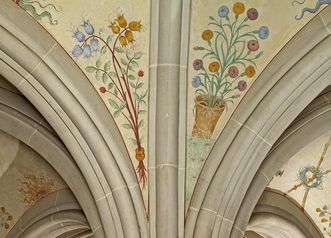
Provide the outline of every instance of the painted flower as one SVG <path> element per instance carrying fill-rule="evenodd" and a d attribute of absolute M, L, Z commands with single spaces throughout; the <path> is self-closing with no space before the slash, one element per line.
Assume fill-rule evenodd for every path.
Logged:
<path fill-rule="evenodd" d="M 138 72 L 138 76 L 141 77 L 145 76 L 144 75 L 144 71 L 140 70 Z"/>
<path fill-rule="evenodd" d="M 194 76 L 192 80 L 192 85 L 194 88 L 198 88 L 201 84 L 201 78 L 198 76 Z"/>
<path fill-rule="evenodd" d="M 265 40 L 263 39 L 267 39 L 270 33 L 269 28 L 266 26 L 262 26 L 261 28 L 260 26 L 259 33 L 258 32 L 260 39 Z"/>
<path fill-rule="evenodd" d="M 132 31 L 128 30 L 125 32 L 125 36 L 127 39 L 128 43 L 133 43 L 135 41 L 134 38 Z"/>
<path fill-rule="evenodd" d="M 83 54 L 83 50 L 79 45 L 75 45 L 71 53 L 72 53 L 72 55 L 76 58 L 77 58 L 81 55 Z"/>
<path fill-rule="evenodd" d="M 132 31 L 139 31 L 139 33 L 142 27 L 141 21 L 133 21 L 129 23 L 129 29 Z"/>
<path fill-rule="evenodd" d="M 85 20 L 82 26 L 84 27 L 85 31 L 88 35 L 93 35 L 94 31 L 94 27 L 92 25 L 88 19 L 86 22 Z"/>
<path fill-rule="evenodd" d="M 100 87 L 99 90 L 101 93 L 105 93 L 107 91 L 105 87 Z"/>
<path fill-rule="evenodd" d="M 256 40 L 250 40 L 249 42 L 248 40 L 247 46 L 249 50 L 253 51 L 257 51 L 259 48 L 259 42 Z"/>
<path fill-rule="evenodd" d="M 256 20 L 258 17 L 258 12 L 255 8 L 251 8 L 247 11 L 247 15 L 248 19 L 252 20 Z"/>
<path fill-rule="evenodd" d="M 231 78 L 235 78 L 239 75 L 239 71 L 237 67 L 235 66 L 231 66 L 230 68 L 229 66 L 228 73 Z"/>
<path fill-rule="evenodd" d="M 220 63 L 216 61 L 215 61 L 211 63 L 210 63 L 208 68 L 210 72 L 214 72 L 212 73 L 218 72 L 218 71 L 220 67 Z"/>
<path fill-rule="evenodd" d="M 196 70 L 200 70 L 203 66 L 203 61 L 201 59 L 197 59 L 195 60 L 194 60 L 193 64 L 193 68 Z"/>
<path fill-rule="evenodd" d="M 242 80 L 238 82 L 238 86 L 237 86 L 239 90 L 239 91 L 243 91 L 247 88 L 247 84 L 246 81 Z"/>
<path fill-rule="evenodd" d="M 233 7 L 233 12 L 237 15 L 238 15 L 242 14 L 245 10 L 245 6 L 242 2 L 238 2 L 234 4 Z"/>
<path fill-rule="evenodd" d="M 117 21 L 119 25 L 121 28 L 125 28 L 127 26 L 127 22 L 124 16 L 125 15 L 120 15 L 117 17 Z"/>
<path fill-rule="evenodd" d="M 245 69 L 245 75 L 250 78 L 252 78 L 255 74 L 255 68 L 251 65 L 249 66 Z"/>
<path fill-rule="evenodd" d="M 90 45 L 86 44 L 83 46 L 83 50 L 84 58 L 90 58 L 92 54 L 92 50 Z"/>
<path fill-rule="evenodd" d="M 229 8 L 226 6 L 225 5 L 221 6 L 218 10 L 218 13 L 219 17 L 223 18 L 228 16 L 229 12 Z"/>
<path fill-rule="evenodd" d="M 112 22 L 109 27 L 110 27 L 112 31 L 114 34 L 118 34 L 120 31 L 120 27 L 114 22 Z"/>
<path fill-rule="evenodd" d="M 77 29 L 73 34 L 73 37 L 79 42 L 83 42 L 85 40 L 85 36 L 84 33 L 83 33 Z"/>
<path fill-rule="evenodd" d="M 208 41 L 213 38 L 213 32 L 211 30 L 207 29 L 208 30 L 203 31 L 202 35 L 202 39 L 206 41 Z"/>
<path fill-rule="evenodd" d="M 120 36 L 119 40 L 122 47 L 123 45 L 124 47 L 127 46 L 127 40 L 125 36 Z"/>
<path fill-rule="evenodd" d="M 99 43 L 98 39 L 95 38 L 91 40 L 90 45 L 91 43 L 91 48 L 93 52 L 97 52 L 99 49 Z"/>

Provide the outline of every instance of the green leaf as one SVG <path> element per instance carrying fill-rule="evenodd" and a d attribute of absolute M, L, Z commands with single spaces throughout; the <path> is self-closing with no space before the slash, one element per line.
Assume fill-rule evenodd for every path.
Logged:
<path fill-rule="evenodd" d="M 113 114 L 114 118 L 116 118 L 120 115 L 121 111 L 122 110 L 116 110 Z"/>
<path fill-rule="evenodd" d="M 113 36 L 111 35 L 110 34 L 107 38 L 107 44 L 110 44 L 112 42 Z"/>
<path fill-rule="evenodd" d="M 123 58 L 121 59 L 120 60 L 123 65 L 127 65 L 128 64 L 127 60 L 126 60 Z"/>
<path fill-rule="evenodd" d="M 132 82 L 129 82 L 130 86 L 135 89 L 136 88 L 136 84 Z"/>
<path fill-rule="evenodd" d="M 139 110 L 138 115 L 141 115 L 146 113 L 148 111 L 144 110 Z"/>
<path fill-rule="evenodd" d="M 108 90 L 112 89 L 114 85 L 111 81 L 108 85 Z"/>
<path fill-rule="evenodd" d="M 129 138 L 129 139 L 133 145 L 137 145 L 136 139 L 132 138 Z"/>
<path fill-rule="evenodd" d="M 135 80 L 137 78 L 133 75 L 128 75 L 129 80 Z"/>
<path fill-rule="evenodd" d="M 143 55 L 143 53 L 142 52 L 138 52 L 134 54 L 134 59 L 139 60 Z"/>
<path fill-rule="evenodd" d="M 144 121 L 142 120 L 140 120 L 138 124 L 138 128 L 142 128 L 144 125 Z"/>
<path fill-rule="evenodd" d="M 103 83 L 106 84 L 108 80 L 108 77 L 106 73 L 103 73 L 102 78 Z"/>
<path fill-rule="evenodd" d="M 119 107 L 119 110 L 123 110 L 125 107 L 126 106 L 126 102 L 125 101 L 121 103 Z"/>
<path fill-rule="evenodd" d="M 148 91 L 147 89 L 143 95 L 141 95 L 140 99 L 141 99 L 145 98 L 148 92 Z"/>
<path fill-rule="evenodd" d="M 96 62 L 96 68 L 100 69 L 99 68 L 101 67 L 102 63 L 101 59 L 98 59 Z"/>
<path fill-rule="evenodd" d="M 140 100 L 139 97 L 139 95 L 138 94 L 134 92 L 133 94 L 134 98 L 138 101 Z"/>
<path fill-rule="evenodd" d="M 132 126 L 130 124 L 126 123 L 127 124 L 122 124 L 122 128 L 123 127 L 126 129 L 132 129 Z"/>
<path fill-rule="evenodd" d="M 114 92 L 115 96 L 118 96 L 118 91 L 115 87 L 114 89 Z"/>
<path fill-rule="evenodd" d="M 118 104 L 112 99 L 110 97 L 108 100 L 109 103 L 113 108 L 118 110 L 119 108 Z"/>
<path fill-rule="evenodd" d="M 114 72 L 109 72 L 109 75 L 112 77 L 116 77 L 118 75 Z"/>
<path fill-rule="evenodd" d="M 137 86 L 136 88 L 138 89 L 142 87 L 144 84 L 143 82 L 140 82 Z"/>
<path fill-rule="evenodd" d="M 121 47 L 115 47 L 115 51 L 119 53 L 123 53 L 124 51 L 125 50 Z"/>
<path fill-rule="evenodd" d="M 94 73 L 97 69 L 93 66 L 89 66 L 84 69 L 89 73 Z"/>
<path fill-rule="evenodd" d="M 134 72 L 135 71 L 134 67 L 131 66 L 133 65 L 129 65 L 128 69 L 129 67 L 129 71 L 130 70 Z"/>
<path fill-rule="evenodd" d="M 101 54 L 105 54 L 107 51 L 107 47 L 105 44 L 101 49 Z"/>
<path fill-rule="evenodd" d="M 121 68 L 121 73 L 125 75 L 126 74 L 126 70 L 123 68 Z"/>
<path fill-rule="evenodd" d="M 134 57 L 132 53 L 128 50 L 126 52 L 126 56 L 128 60 L 130 60 Z"/>
<path fill-rule="evenodd" d="M 108 61 L 104 66 L 104 70 L 107 71 L 109 71 L 111 67 L 111 61 Z"/>
<path fill-rule="evenodd" d="M 97 70 L 95 76 L 98 81 L 101 79 L 101 71 L 99 70 Z"/>
<path fill-rule="evenodd" d="M 139 67 L 138 63 L 135 61 L 131 61 L 131 65 L 134 67 Z"/>

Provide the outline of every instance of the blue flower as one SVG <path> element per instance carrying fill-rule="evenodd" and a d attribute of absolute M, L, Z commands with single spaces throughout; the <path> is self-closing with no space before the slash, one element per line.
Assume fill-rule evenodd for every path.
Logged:
<path fill-rule="evenodd" d="M 75 45 L 75 46 L 72 51 L 73 52 L 71 52 L 74 57 L 77 58 L 81 55 L 82 55 L 83 51 L 83 50 L 79 45 Z"/>
<path fill-rule="evenodd" d="M 79 41 L 79 42 L 83 42 L 85 40 L 85 36 L 84 33 L 83 33 L 77 29 L 74 33 L 73 37 Z"/>
<path fill-rule="evenodd" d="M 87 44 L 83 46 L 83 48 L 84 58 L 90 58 L 92 54 L 91 46 Z"/>
<path fill-rule="evenodd" d="M 218 10 L 218 15 L 222 18 L 227 17 L 229 13 L 229 8 L 226 6 L 225 5 L 221 6 Z"/>
<path fill-rule="evenodd" d="M 90 43 L 91 44 L 91 48 L 93 52 L 97 52 L 99 49 L 99 43 L 98 39 L 93 38 Z"/>
<path fill-rule="evenodd" d="M 260 26 L 259 33 L 258 32 L 260 39 L 265 40 L 263 39 L 267 39 L 270 33 L 269 28 L 266 26 L 262 26 L 261 28 Z"/>
<path fill-rule="evenodd" d="M 88 35 L 93 35 L 94 31 L 94 27 L 92 25 L 88 19 L 86 22 L 85 20 L 82 26 L 84 27 L 85 31 Z"/>
<path fill-rule="evenodd" d="M 194 88 L 198 88 L 201 84 L 201 80 L 200 76 L 194 76 L 192 80 L 192 85 Z"/>

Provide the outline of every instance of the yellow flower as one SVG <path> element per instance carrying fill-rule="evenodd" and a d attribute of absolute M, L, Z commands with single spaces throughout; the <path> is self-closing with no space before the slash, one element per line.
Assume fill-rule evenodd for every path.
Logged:
<path fill-rule="evenodd" d="M 252 78 L 255 74 L 255 68 L 254 67 L 250 65 L 251 66 L 249 66 L 245 69 L 245 73 L 247 77 Z"/>
<path fill-rule="evenodd" d="M 322 223 L 328 222 L 330 220 L 323 218 L 321 220 Z"/>
<path fill-rule="evenodd" d="M 234 4 L 233 7 L 233 11 L 236 15 L 240 15 L 240 14 L 244 13 L 245 9 L 245 5 L 241 2 L 238 2 Z"/>
<path fill-rule="evenodd" d="M 321 212 L 321 209 L 320 208 L 316 208 L 316 212 Z"/>
<path fill-rule="evenodd" d="M 125 28 L 127 26 L 127 22 L 124 16 L 125 15 L 119 15 L 117 19 L 117 21 L 118 23 L 121 28 Z"/>
<path fill-rule="evenodd" d="M 109 26 L 114 34 L 118 34 L 120 31 L 120 29 L 118 25 L 114 22 L 112 22 L 110 26 Z"/>
<path fill-rule="evenodd" d="M 213 32 L 211 30 L 207 29 L 208 30 L 203 31 L 202 35 L 202 39 L 206 41 L 207 41 L 213 38 Z"/>
<path fill-rule="evenodd" d="M 121 45 L 125 47 L 126 45 L 127 47 L 127 41 L 125 36 L 120 36 L 119 40 Z"/>
<path fill-rule="evenodd" d="M 129 23 L 129 29 L 132 31 L 139 31 L 139 33 L 142 27 L 141 22 L 142 21 L 137 22 L 139 21 L 133 21 Z"/>
<path fill-rule="evenodd" d="M 218 71 L 220 67 L 220 66 L 219 62 L 215 61 L 210 63 L 208 68 L 210 72 L 213 72 L 214 73 Z"/>
<path fill-rule="evenodd" d="M 125 36 L 128 42 L 129 43 L 133 43 L 134 39 L 134 37 L 132 31 L 127 30 L 125 33 Z"/>

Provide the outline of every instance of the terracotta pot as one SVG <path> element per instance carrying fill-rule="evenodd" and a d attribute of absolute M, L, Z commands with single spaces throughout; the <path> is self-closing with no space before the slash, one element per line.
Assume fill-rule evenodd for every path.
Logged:
<path fill-rule="evenodd" d="M 192 134 L 193 137 L 207 138 L 209 139 L 213 133 L 216 125 L 225 108 L 224 105 L 213 107 L 215 108 L 209 108 L 206 104 L 206 103 L 201 96 L 197 96 L 195 99 L 195 123 L 193 127 Z"/>

